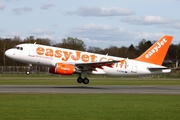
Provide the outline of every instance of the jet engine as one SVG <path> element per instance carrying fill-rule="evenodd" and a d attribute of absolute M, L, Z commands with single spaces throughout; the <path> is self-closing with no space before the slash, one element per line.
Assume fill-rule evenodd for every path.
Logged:
<path fill-rule="evenodd" d="M 57 63 L 55 67 L 51 67 L 49 70 L 49 73 L 57 74 L 66 75 L 72 75 L 75 71 L 75 66 L 70 64 Z"/>

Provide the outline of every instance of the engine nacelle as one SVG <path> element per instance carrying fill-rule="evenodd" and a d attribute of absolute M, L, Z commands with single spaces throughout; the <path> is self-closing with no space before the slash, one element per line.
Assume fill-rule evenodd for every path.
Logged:
<path fill-rule="evenodd" d="M 49 70 L 49 73 L 57 74 L 66 75 L 72 75 L 75 71 L 75 66 L 70 64 L 57 63 L 55 67 L 51 67 Z"/>

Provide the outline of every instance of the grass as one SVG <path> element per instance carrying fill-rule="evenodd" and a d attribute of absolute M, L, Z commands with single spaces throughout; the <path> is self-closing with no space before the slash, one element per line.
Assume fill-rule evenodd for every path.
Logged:
<path fill-rule="evenodd" d="M 5 120 L 27 120 L 47 120 L 51 119 L 72 120 L 100 120 L 98 119 L 107 120 L 145 120 L 180 120 L 180 95 L 173 95 L 151 94 L 0 94 L 0 119 Z M 60 76 L 38 75 L 32 75 L 28 76 L 22 75 L 0 75 L 0 85 L 79 85 L 76 81 L 76 76 L 70 76 L 64 77 Z M 90 76 L 90 85 L 180 85 L 180 79 L 176 78 L 136 78 L 138 77 L 132 78 L 102 77 L 97 77 Z"/>
<path fill-rule="evenodd" d="M 26 76 L 28 75 L 17 75 L 11 74 L 13 75 L 6 75 L 6 74 L 0 76 L 0 85 L 79 85 L 76 81 L 77 77 L 76 75 L 72 76 L 60 76 L 54 75 L 56 76 L 46 75 L 32 75 Z M 154 77 L 156 78 L 144 77 L 140 78 L 136 77 L 124 77 L 126 78 L 118 77 L 107 77 L 93 76 L 89 76 L 90 81 L 89 85 L 180 85 L 180 79 L 178 78 L 160 78 Z"/>
<path fill-rule="evenodd" d="M 121 119 L 126 120 L 145 120 L 143 119 L 150 120 L 180 120 L 180 95 L 141 95 L 111 94 L 87 94 L 81 95 L 71 94 L 65 95 L 67 94 L 48 94 L 44 95 L 36 94 L 31 94 L 27 95 L 21 94 L 0 94 L 0 113 L 1 119 L 26 120 L 24 119 L 42 120 L 40 119 L 47 120 L 51 119 L 72 120 L 110 120 L 108 119 L 115 120 Z"/>

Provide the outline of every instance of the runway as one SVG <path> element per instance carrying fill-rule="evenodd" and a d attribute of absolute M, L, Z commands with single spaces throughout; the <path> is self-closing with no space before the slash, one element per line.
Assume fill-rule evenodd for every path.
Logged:
<path fill-rule="evenodd" d="M 112 86 L 80 86 L 82 85 L 76 86 L 46 86 L 42 85 L 38 86 L 34 85 L 0 85 L 0 93 L 4 93 L 19 94 L 180 94 L 180 86 L 118 86 L 110 85 Z"/>

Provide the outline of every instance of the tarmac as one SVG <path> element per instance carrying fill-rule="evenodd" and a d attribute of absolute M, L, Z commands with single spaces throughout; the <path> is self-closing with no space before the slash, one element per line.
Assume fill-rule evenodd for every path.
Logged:
<path fill-rule="evenodd" d="M 102 86 L 80 85 L 64 86 L 59 86 L 41 85 L 4 85 L 0 85 L 0 93 L 19 94 L 180 94 L 180 86 L 133 86 L 107 85 L 108 86 L 100 85 Z"/>

